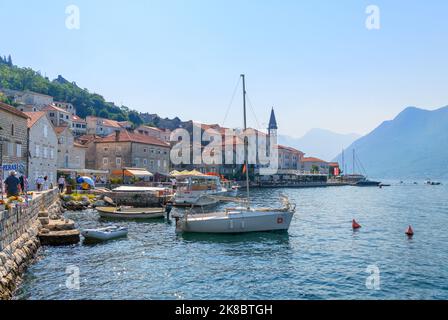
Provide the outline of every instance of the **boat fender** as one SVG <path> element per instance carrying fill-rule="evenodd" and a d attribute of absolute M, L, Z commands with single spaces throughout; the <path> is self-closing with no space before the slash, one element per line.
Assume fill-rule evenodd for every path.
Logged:
<path fill-rule="evenodd" d="M 352 223 L 352 227 L 355 231 L 356 230 L 361 228 L 361 225 L 358 223 L 357 222 L 355 219 L 353 219 Z"/>
<path fill-rule="evenodd" d="M 282 224 L 284 222 L 283 217 L 279 217 L 278 216 L 277 221 L 278 224 Z"/>
<path fill-rule="evenodd" d="M 409 226 L 406 232 L 406 235 L 410 237 L 412 237 L 414 234 L 414 232 L 411 226 Z"/>

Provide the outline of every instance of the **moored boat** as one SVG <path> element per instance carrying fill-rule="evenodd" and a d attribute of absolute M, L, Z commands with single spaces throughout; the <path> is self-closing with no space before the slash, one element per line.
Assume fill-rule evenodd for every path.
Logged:
<path fill-rule="evenodd" d="M 109 226 L 109 227 L 93 229 L 86 229 L 82 230 L 81 234 L 88 240 L 106 241 L 109 240 L 123 237 L 127 236 L 128 232 L 128 229 L 123 227 L 115 226 Z"/>
<path fill-rule="evenodd" d="M 158 208 L 143 208 L 121 207 L 97 207 L 96 209 L 101 217 L 104 218 L 132 219 L 150 219 L 161 218 L 165 216 L 166 209 L 162 207 Z"/>

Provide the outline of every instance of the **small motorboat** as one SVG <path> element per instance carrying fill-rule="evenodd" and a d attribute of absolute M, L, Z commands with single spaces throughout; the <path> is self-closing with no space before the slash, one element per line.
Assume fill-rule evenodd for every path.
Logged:
<path fill-rule="evenodd" d="M 145 208 L 123 207 L 97 207 L 96 209 L 101 217 L 104 218 L 132 219 L 150 219 L 161 218 L 165 216 L 166 210 L 164 207 L 150 208 Z"/>
<path fill-rule="evenodd" d="M 81 234 L 88 240 L 105 241 L 118 238 L 125 237 L 126 237 L 128 233 L 128 229 L 123 227 L 115 226 L 109 226 L 109 227 L 94 229 L 86 229 L 82 230 Z"/>

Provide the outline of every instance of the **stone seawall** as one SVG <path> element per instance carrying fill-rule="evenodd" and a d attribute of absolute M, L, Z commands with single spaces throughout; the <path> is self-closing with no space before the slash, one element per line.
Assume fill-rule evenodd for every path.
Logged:
<path fill-rule="evenodd" d="M 29 203 L 28 207 L 11 208 L 10 210 L 0 212 L 0 300 L 9 299 L 12 295 L 18 282 L 29 263 L 34 257 L 40 245 L 38 234 L 41 224 L 38 217 L 41 210 L 45 210 L 56 213 L 60 206 L 59 194 L 57 188 L 37 195 Z"/>

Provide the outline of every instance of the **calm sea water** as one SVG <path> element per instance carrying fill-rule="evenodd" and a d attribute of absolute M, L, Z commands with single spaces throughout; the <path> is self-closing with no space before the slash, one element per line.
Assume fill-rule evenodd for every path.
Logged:
<path fill-rule="evenodd" d="M 163 221 L 153 222 L 118 222 L 129 229 L 129 238 L 95 245 L 80 245 L 58 248 L 50 247 L 42 249 L 38 262 L 30 267 L 16 296 L 17 299 L 448 299 L 448 188 L 446 184 L 441 186 L 426 186 L 420 185 L 394 185 L 384 189 L 374 188 L 340 187 L 316 189 L 255 190 L 251 193 L 258 205 L 270 205 L 276 201 L 280 193 L 286 194 L 297 203 L 297 212 L 288 233 L 263 233 L 240 235 L 176 235 L 174 224 Z M 74 219 L 80 228 L 105 226 L 93 210 L 81 213 L 66 213 L 67 217 Z M 379 291 L 366 288 L 367 266 L 378 266 L 380 273 Z M 80 290 L 66 288 L 67 270 L 69 266 L 80 267 Z M 414 227 L 415 237 L 409 240 L 404 233 L 409 223 Z M 356 233 L 351 228 L 351 221 L 355 217 L 363 227 Z"/>

